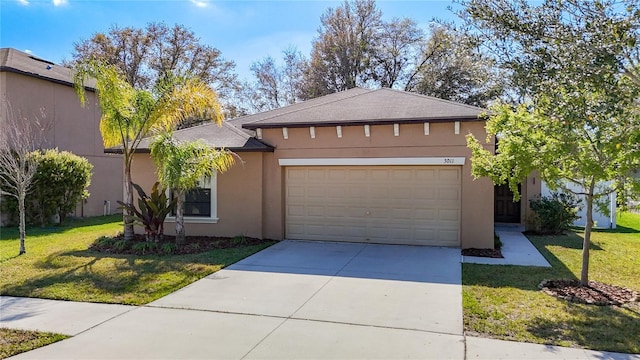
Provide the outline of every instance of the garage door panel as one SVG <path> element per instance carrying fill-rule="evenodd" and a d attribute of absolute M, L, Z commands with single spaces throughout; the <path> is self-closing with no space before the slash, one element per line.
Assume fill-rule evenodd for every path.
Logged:
<path fill-rule="evenodd" d="M 305 215 L 305 211 L 306 211 L 305 207 L 301 205 L 289 205 L 287 208 L 287 216 L 290 218 L 298 216 L 298 217 L 302 217 Z"/>
<path fill-rule="evenodd" d="M 348 195 L 348 187 L 342 187 L 330 186 L 326 188 L 326 193 L 328 197 L 343 198 Z"/>
<path fill-rule="evenodd" d="M 350 182 L 356 182 L 361 181 L 359 182 L 366 181 L 368 178 L 368 174 L 366 170 L 360 169 L 348 169 L 348 177 Z"/>
<path fill-rule="evenodd" d="M 455 188 L 442 188 L 438 190 L 438 195 L 437 199 L 440 200 L 455 200 L 455 201 L 459 200 L 459 189 Z"/>
<path fill-rule="evenodd" d="M 367 180 L 375 183 L 376 182 L 383 182 L 385 183 L 389 181 L 390 174 L 390 170 L 388 169 L 373 169 L 369 171 L 369 176 Z"/>
<path fill-rule="evenodd" d="M 409 169 L 399 169 L 401 170 L 392 171 L 390 172 L 391 178 L 394 182 L 399 181 L 407 182 L 412 180 L 414 176 L 414 171 L 413 171 Z"/>
<path fill-rule="evenodd" d="M 328 177 L 327 175 L 328 180 L 345 180 L 348 178 L 348 174 L 346 170 L 344 169 L 331 169 L 327 171 Z"/>
<path fill-rule="evenodd" d="M 455 209 L 449 210 L 443 209 L 438 211 L 438 219 L 442 221 L 449 221 L 453 223 L 458 223 L 460 219 L 459 218 L 459 211 Z"/>
<path fill-rule="evenodd" d="M 454 168 L 447 168 L 445 169 L 439 169 L 437 173 L 439 180 L 446 181 L 455 182 L 459 182 L 460 176 L 460 172 L 458 169 Z"/>
<path fill-rule="evenodd" d="M 439 230 L 437 233 L 437 237 L 442 244 L 445 244 L 445 246 L 450 246 L 453 244 L 458 244 L 458 234 L 457 230 Z"/>
<path fill-rule="evenodd" d="M 392 187 L 389 191 L 390 196 L 396 199 L 410 199 L 414 198 L 414 194 L 417 192 L 413 189 L 415 188 L 401 187 Z"/>
<path fill-rule="evenodd" d="M 307 172 L 305 169 L 299 168 L 289 168 L 287 171 L 287 175 L 288 179 L 293 180 L 300 179 L 304 179 L 306 176 Z"/>
<path fill-rule="evenodd" d="M 324 217 L 328 215 L 325 207 L 323 206 L 307 206 L 306 209 L 305 215 L 308 216 Z"/>
<path fill-rule="evenodd" d="M 286 169 L 286 237 L 292 239 L 354 241 L 382 243 L 459 246 L 460 214 L 460 167 L 452 166 L 443 167 L 433 166 L 314 166 L 310 167 L 291 167 Z"/>

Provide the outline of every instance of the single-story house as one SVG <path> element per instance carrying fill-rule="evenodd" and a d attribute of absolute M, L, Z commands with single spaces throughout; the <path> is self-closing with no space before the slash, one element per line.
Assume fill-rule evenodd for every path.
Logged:
<path fill-rule="evenodd" d="M 486 139 L 483 109 L 426 96 L 390 89 L 371 90 L 355 88 L 293 105 L 228 121 L 221 126 L 206 124 L 177 131 L 173 134 L 180 140 L 202 139 L 213 146 L 227 148 L 237 153 L 242 160 L 227 172 L 203 181 L 201 190 L 191 192 L 186 199 L 186 235 L 246 236 L 273 239 L 317 240 L 487 248 L 493 248 L 494 210 L 501 213 L 496 221 L 524 223 L 527 201 L 515 203 L 504 192 L 494 191 L 494 186 L 488 178 L 472 179 L 470 152 L 466 145 L 465 134 L 472 133 L 479 139 Z M 149 153 L 149 142 L 145 139 L 133 161 L 133 181 L 148 190 L 156 180 L 155 167 Z M 525 200 L 540 193 L 540 181 L 532 177 L 521 185 Z M 487 149 L 494 150 L 494 142 L 486 144 Z M 172 229 L 170 217 L 164 229 Z"/>

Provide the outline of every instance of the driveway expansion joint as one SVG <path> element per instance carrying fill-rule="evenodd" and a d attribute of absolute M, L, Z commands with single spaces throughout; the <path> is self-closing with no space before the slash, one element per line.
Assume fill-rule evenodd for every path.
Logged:
<path fill-rule="evenodd" d="M 465 336 L 459 333 L 428 330 L 413 328 L 398 327 L 370 324 L 366 324 L 317 319 L 297 317 L 293 315 L 287 316 L 283 316 L 263 314 L 258 313 L 238 312 L 218 310 L 202 309 L 197 309 L 185 307 L 149 305 L 143 305 L 142 307 L 157 309 L 184 310 L 233 315 L 246 316 L 252 316 L 268 318 L 281 319 L 285 321 L 289 320 L 308 321 L 312 322 L 363 327 L 398 330 L 411 331 L 435 334 L 457 336 Z"/>

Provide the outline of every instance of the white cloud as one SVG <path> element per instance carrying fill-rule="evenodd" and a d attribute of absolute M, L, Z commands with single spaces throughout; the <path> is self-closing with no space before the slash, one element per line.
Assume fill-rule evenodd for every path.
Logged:
<path fill-rule="evenodd" d="M 30 4 L 28 0 L 17 0 L 19 4 L 26 6 Z"/>
<path fill-rule="evenodd" d="M 68 2 L 68 0 L 52 0 L 53 4 L 53 5 L 57 7 L 58 6 L 66 5 Z"/>
<path fill-rule="evenodd" d="M 29 49 L 25 49 L 24 52 L 30 54 L 34 53 Z"/>
<path fill-rule="evenodd" d="M 190 2 L 198 7 L 202 7 L 200 8 L 206 7 L 210 4 L 209 3 L 207 0 L 190 0 Z"/>

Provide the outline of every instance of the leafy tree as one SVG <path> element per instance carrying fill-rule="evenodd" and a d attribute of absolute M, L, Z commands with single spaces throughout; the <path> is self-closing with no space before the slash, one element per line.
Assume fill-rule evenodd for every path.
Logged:
<path fill-rule="evenodd" d="M 495 67 L 493 60 L 479 49 L 472 37 L 443 25 L 432 26 L 431 34 L 424 45 L 412 75 L 406 83 L 405 90 L 471 105 L 485 107 L 489 102 L 498 98 L 504 93 L 504 89 L 502 77 Z"/>
<path fill-rule="evenodd" d="M 546 0 L 537 7 L 522 0 L 463 1 L 464 10 L 458 13 L 471 29 L 467 35 L 476 37 L 496 60 L 498 65 L 507 72 L 510 90 L 517 92 L 521 100 L 527 99 L 531 94 L 548 92 L 555 89 L 554 82 L 580 81 L 595 82 L 607 76 L 619 77 L 622 73 L 636 84 L 640 86 L 640 48 L 638 24 L 640 17 L 640 6 L 638 0 L 601 0 L 590 2 L 575 0 L 552 1 Z"/>
<path fill-rule="evenodd" d="M 218 49 L 201 43 L 199 38 L 190 30 L 183 25 L 177 24 L 171 27 L 161 22 L 159 23 L 149 23 L 144 29 L 129 27 L 111 27 L 108 32 L 98 32 L 88 39 L 84 39 L 74 44 L 72 60 L 64 65 L 72 66 L 92 60 L 99 61 L 117 67 L 125 77 L 126 81 L 134 88 L 151 90 L 159 79 L 168 73 L 194 76 L 213 87 L 220 96 L 226 98 L 238 85 L 234 62 L 225 60 Z"/>
<path fill-rule="evenodd" d="M 493 0 L 464 2 L 466 18 L 484 38 L 485 44 L 497 53 L 500 65 L 511 72 L 511 81 L 523 91 L 526 101 L 516 107 L 503 104 L 494 107 L 487 125 L 488 136 L 499 136 L 498 148 L 495 156 L 472 136 L 468 135 L 468 144 L 473 153 L 473 172 L 475 176 L 490 176 L 495 183 L 507 182 L 518 199 L 517 184 L 533 171 L 537 171 L 550 188 L 563 190 L 584 196 L 587 220 L 584 235 L 581 283 L 588 286 L 590 236 L 593 225 L 593 209 L 601 199 L 622 186 L 630 186 L 640 191 L 640 182 L 630 177 L 632 170 L 640 168 L 640 112 L 638 108 L 640 90 L 634 78 L 636 69 L 628 60 L 630 55 L 636 53 L 640 26 L 640 9 L 637 1 L 620 2 L 609 0 L 591 2 L 547 0 L 537 6 L 521 1 Z M 604 181 L 612 181 L 612 186 L 602 186 Z M 565 184 L 573 184 L 580 190 L 574 190 Z"/>
<path fill-rule="evenodd" d="M 374 45 L 376 41 L 381 23 L 381 12 L 376 7 L 374 0 L 362 0 L 346 1 L 337 8 L 329 8 L 321 17 L 321 25 L 318 31 L 318 37 L 313 43 L 313 47 L 309 64 L 305 71 L 305 85 L 303 98 L 308 99 L 353 88 L 364 83 L 368 80 L 367 69 L 374 51 Z"/>
<path fill-rule="evenodd" d="M 95 79 L 95 85 L 102 112 L 100 128 L 105 148 L 119 146 L 123 153 L 124 189 L 123 202 L 128 205 L 133 204 L 133 197 L 131 177 L 131 164 L 134 154 L 142 139 L 159 130 L 173 128 L 182 121 L 200 116 L 213 119 L 220 124 L 222 120 L 222 112 L 216 93 L 208 86 L 197 78 L 189 77 L 178 77 L 167 74 L 150 90 L 137 90 L 127 82 L 119 70 L 115 66 L 95 61 L 77 64 L 74 77 L 77 93 L 83 105 L 85 101 L 85 93 L 84 82 L 90 77 Z M 127 210 L 124 215 L 124 240 L 132 240 L 134 235 L 133 225 L 131 221 L 132 214 Z"/>
<path fill-rule="evenodd" d="M 0 114 L 0 196 L 10 196 L 16 199 L 18 203 L 19 217 L 20 255 L 26 253 L 25 243 L 26 231 L 26 212 L 25 199 L 33 184 L 33 180 L 37 170 L 37 162 L 30 152 L 40 145 L 46 126 L 35 115 L 31 118 L 22 114 L 16 115 L 9 104 L 5 103 Z"/>
<path fill-rule="evenodd" d="M 336 8 L 330 8 L 321 16 L 321 24 L 308 61 L 301 63 L 303 77 L 296 85 L 298 95 L 303 100 L 349 89 L 357 86 L 396 88 L 483 107 L 489 101 L 503 94 L 501 75 L 496 71 L 492 60 L 477 47 L 475 39 L 460 32 L 453 31 L 451 26 L 439 25 L 433 26 L 429 37 L 409 18 L 395 18 L 389 21 L 383 21 L 381 11 L 377 9 L 374 0 L 348 0 Z M 267 93 L 266 109 L 284 105 L 273 100 L 276 96 L 281 97 L 282 92 L 276 85 L 281 74 L 270 57 L 255 65 L 261 72 L 254 71 L 260 85 L 252 94 Z M 264 97 L 257 95 L 249 98 L 254 101 Z"/>
<path fill-rule="evenodd" d="M 413 20 L 407 18 L 401 19 L 395 18 L 388 22 L 383 22 L 380 27 L 377 40 L 374 44 L 374 49 L 370 63 L 369 70 L 371 79 L 380 86 L 386 88 L 402 87 L 406 84 L 412 73 L 419 66 L 415 62 L 421 52 L 421 45 L 424 41 L 424 33 Z"/>
<path fill-rule="evenodd" d="M 283 56 L 282 60 L 284 64 L 281 67 L 274 58 L 270 56 L 252 63 L 251 70 L 256 80 L 255 85 L 246 84 L 250 89 L 248 101 L 253 112 L 257 112 L 269 110 L 296 103 L 300 100 L 303 70 L 306 64 L 305 60 L 299 51 L 293 47 L 289 47 L 282 52 Z"/>
<path fill-rule="evenodd" d="M 166 132 L 158 135 L 151 145 L 151 154 L 157 168 L 159 182 L 164 186 L 170 188 L 177 200 L 176 205 L 176 243 L 183 243 L 185 239 L 184 218 L 184 198 L 187 191 L 197 188 L 200 180 L 205 177 L 212 177 L 217 172 L 224 172 L 234 164 L 235 159 L 232 153 L 223 149 L 215 149 L 200 141 L 181 143 L 174 139 L 171 132 Z"/>

